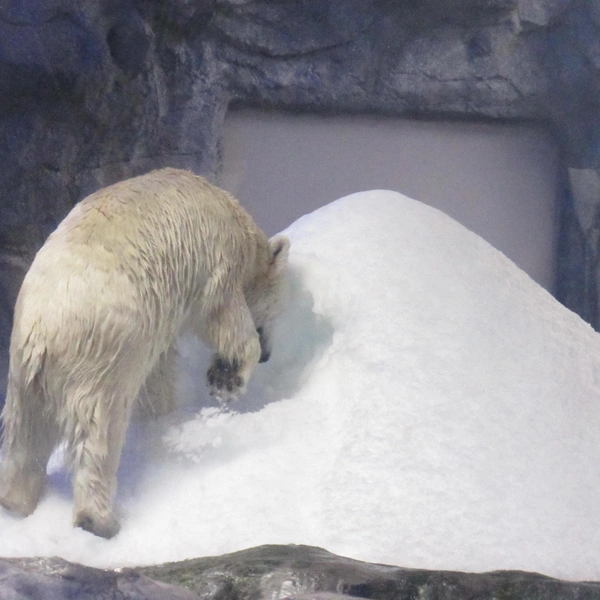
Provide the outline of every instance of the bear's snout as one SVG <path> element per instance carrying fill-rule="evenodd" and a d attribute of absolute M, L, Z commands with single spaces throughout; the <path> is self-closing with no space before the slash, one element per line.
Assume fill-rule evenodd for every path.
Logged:
<path fill-rule="evenodd" d="M 259 336 L 259 340 L 261 351 L 261 355 L 258 363 L 264 363 L 268 361 L 270 357 L 271 353 L 269 345 L 267 341 L 267 337 L 265 334 L 263 327 L 258 327 L 256 330 Z"/>

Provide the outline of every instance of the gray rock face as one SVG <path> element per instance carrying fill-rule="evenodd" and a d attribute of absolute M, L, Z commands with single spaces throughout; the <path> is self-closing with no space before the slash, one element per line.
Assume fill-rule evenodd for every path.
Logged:
<path fill-rule="evenodd" d="M 80 3 L 75 0 L 8 0 L 0 4 L 0 189 L 0 357 L 5 358 L 15 296 L 27 266 L 41 243 L 76 201 L 101 186 L 164 165 L 191 168 L 213 178 L 219 167 L 218 145 L 225 113 L 232 103 L 290 110 L 341 112 L 347 111 L 424 118 L 534 120 L 546 123 L 557 137 L 563 152 L 564 190 L 561 206 L 557 297 L 596 326 L 600 325 L 595 268 L 588 257 L 596 251 L 589 227 L 582 227 L 576 207 L 580 202 L 570 184 L 568 169 L 600 170 L 600 9 L 597 0 L 414 0 L 406 3 L 383 0 L 112 0 Z"/>
<path fill-rule="evenodd" d="M 106 571 L 77 565 L 58 559 L 0 559 L 0 597 L 13 600 L 33 598 L 59 600 L 71 598 L 97 600 L 123 598 L 130 600 L 273 600 L 319 600 L 350 599 L 411 600 L 418 597 L 433 600 L 491 600 L 499 597 L 505 600 L 596 600 L 600 598 L 600 583 L 569 583 L 530 573 L 505 571 L 482 574 L 407 569 L 366 563 L 337 556 L 318 548 L 303 546 L 263 546 L 227 555 L 143 568 Z"/>
<path fill-rule="evenodd" d="M 115 599 L 140 600 L 195 600 L 199 597 L 187 589 L 144 577 L 133 571 L 123 574 L 86 567 L 55 558 L 34 558 L 30 559 L 0 559 L 0 597 L 4 600 L 65 600 L 69 599 L 86 600 L 111 600 Z"/>

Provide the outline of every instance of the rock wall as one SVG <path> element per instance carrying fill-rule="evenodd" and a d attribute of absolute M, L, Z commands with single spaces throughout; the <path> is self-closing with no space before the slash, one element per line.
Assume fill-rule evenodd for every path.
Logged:
<path fill-rule="evenodd" d="M 557 297 L 597 327 L 600 323 L 598 300 L 600 131 L 600 4 L 595 0 L 318 0 L 102 0 L 82 3 L 74 0 L 5 0 L 0 6 L 0 184 L 0 356 L 5 357 L 14 301 L 22 278 L 37 248 L 76 201 L 99 186 L 163 165 L 186 167 L 213 178 L 219 168 L 219 143 L 224 116 L 232 104 L 301 111 L 354 112 L 432 119 L 482 119 L 544 122 L 551 130 L 562 148 L 564 189 L 561 205 Z"/>

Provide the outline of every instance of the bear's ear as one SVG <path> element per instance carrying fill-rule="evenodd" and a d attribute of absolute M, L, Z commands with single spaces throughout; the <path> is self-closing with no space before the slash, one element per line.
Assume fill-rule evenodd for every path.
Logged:
<path fill-rule="evenodd" d="M 289 254 L 290 242 L 288 238 L 278 234 L 269 240 L 269 246 L 271 257 L 269 266 L 272 273 L 277 274 L 282 273 L 287 264 Z"/>

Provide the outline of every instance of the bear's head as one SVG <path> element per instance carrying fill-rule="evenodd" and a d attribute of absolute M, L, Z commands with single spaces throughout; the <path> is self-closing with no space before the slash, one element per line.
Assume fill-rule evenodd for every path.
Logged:
<path fill-rule="evenodd" d="M 284 307 L 287 292 L 285 273 L 288 259 L 290 243 L 287 237 L 279 235 L 269 239 L 269 259 L 266 271 L 254 281 L 245 294 L 247 303 L 260 339 L 261 353 L 260 362 L 265 362 L 269 359 L 271 351 L 271 340 L 274 321 L 281 313 Z"/>

